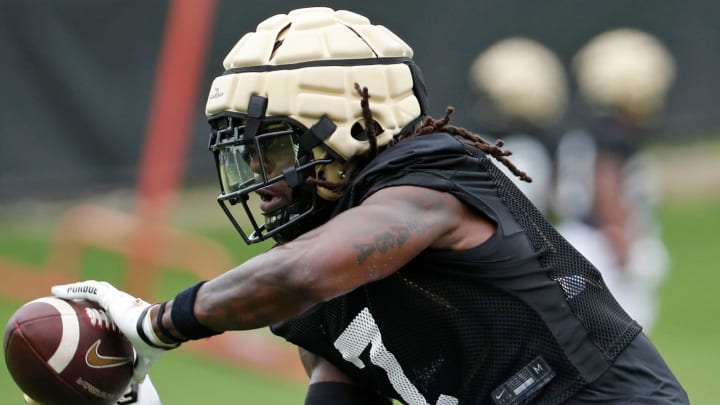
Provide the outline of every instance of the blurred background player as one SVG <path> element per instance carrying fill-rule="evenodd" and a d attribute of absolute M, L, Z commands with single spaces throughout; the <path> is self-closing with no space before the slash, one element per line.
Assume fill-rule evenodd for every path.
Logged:
<path fill-rule="evenodd" d="M 510 37 L 495 43 L 476 57 L 469 71 L 471 85 L 477 97 L 473 107 L 473 116 L 478 120 L 479 132 L 504 140 L 508 149 L 513 151 L 513 161 L 520 167 L 532 168 L 532 183 L 516 181 L 517 185 L 542 212 L 547 213 L 553 174 L 553 153 L 559 133 L 557 126 L 565 115 L 568 99 L 568 82 L 566 72 L 560 59 L 547 47 L 535 40 L 523 37 Z M 506 174 L 510 174 L 507 168 L 499 166 Z"/>
<path fill-rule="evenodd" d="M 567 132 L 559 142 L 557 153 L 557 187 L 553 205 L 560 222 L 559 231 L 600 269 L 608 286 L 625 309 L 649 332 L 654 324 L 658 307 L 656 290 L 666 276 L 669 261 L 653 211 L 657 198 L 657 185 L 651 159 L 642 153 L 643 145 L 657 134 L 667 92 L 673 81 L 675 70 L 673 58 L 663 44 L 653 36 L 635 29 L 620 28 L 597 35 L 579 50 L 571 64 L 581 98 L 588 110 L 582 129 Z"/>

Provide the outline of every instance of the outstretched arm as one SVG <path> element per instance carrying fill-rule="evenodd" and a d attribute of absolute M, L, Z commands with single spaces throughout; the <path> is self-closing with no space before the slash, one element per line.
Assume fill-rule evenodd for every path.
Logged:
<path fill-rule="evenodd" d="M 360 286 L 386 277 L 396 271 L 428 247 L 454 248 L 463 243 L 473 244 L 472 239 L 483 232 L 470 232 L 474 235 L 467 239 L 455 234 L 470 214 L 467 208 L 450 194 L 417 187 L 394 187 L 378 191 L 361 205 L 345 212 L 323 225 L 286 244 L 258 256 L 206 283 L 198 290 L 193 312 L 200 323 L 211 329 L 220 331 L 257 328 L 297 315 L 318 302 L 326 301 Z M 166 313 L 163 323 L 171 328 L 170 313 Z M 488 236 L 495 229 L 489 226 Z"/>
<path fill-rule="evenodd" d="M 171 301 L 153 305 L 116 289 L 108 283 L 91 281 L 53 287 L 53 294 L 63 298 L 92 300 L 99 303 L 113 318 L 118 327 L 134 345 L 138 355 L 135 368 L 135 378 L 141 380 L 154 362 L 166 351 L 189 339 L 199 339 L 229 330 L 242 330 L 263 327 L 299 314 L 313 305 L 333 298 L 368 283 L 379 280 L 395 272 L 425 249 L 432 248 L 457 250 L 470 248 L 483 242 L 495 232 L 495 225 L 472 211 L 450 194 L 417 187 L 403 186 L 380 190 L 362 204 L 339 215 L 327 223 L 288 243 L 256 257 L 216 278 L 182 291 Z"/>

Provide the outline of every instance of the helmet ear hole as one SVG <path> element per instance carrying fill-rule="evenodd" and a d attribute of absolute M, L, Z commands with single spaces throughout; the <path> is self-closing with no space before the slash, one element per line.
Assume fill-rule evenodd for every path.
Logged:
<path fill-rule="evenodd" d="M 364 128 L 362 126 L 359 121 L 354 123 L 352 127 L 350 132 L 352 137 L 357 140 L 362 141 L 367 141 L 368 139 L 367 133 L 366 133 Z"/>
<path fill-rule="evenodd" d="M 353 138 L 359 141 L 368 141 L 368 133 L 363 126 L 360 121 L 356 121 L 351 128 L 350 133 Z M 376 120 L 372 120 L 373 130 L 373 135 L 377 136 L 384 132 L 384 128 Z"/>

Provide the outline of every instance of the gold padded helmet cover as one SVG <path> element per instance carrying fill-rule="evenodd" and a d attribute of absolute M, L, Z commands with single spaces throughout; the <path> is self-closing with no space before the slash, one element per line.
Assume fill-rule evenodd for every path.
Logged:
<path fill-rule="evenodd" d="M 397 134 L 421 115 L 421 105 L 414 93 L 414 81 L 410 67 L 399 60 L 390 59 L 380 62 L 384 58 L 411 58 L 414 52 L 406 43 L 385 27 L 371 24 L 367 17 L 348 11 L 336 11 L 329 8 L 317 7 L 300 9 L 268 18 L 257 26 L 257 30 L 243 36 L 224 59 L 225 74 L 216 78 L 211 86 L 206 107 L 206 114 L 209 118 L 227 112 L 246 113 L 250 97 L 255 94 L 268 99 L 266 116 L 290 117 L 309 128 L 325 114 L 338 127 L 323 143 L 346 161 L 369 150 L 369 141 L 355 139 L 350 133 L 355 122 L 364 127 L 359 95 L 354 87 L 355 83 L 368 88 L 373 117 L 385 130 L 377 138 L 378 146 L 386 145 Z M 327 158 L 327 151 L 318 146 L 313 149 L 314 159 Z M 341 168 L 324 174 L 329 181 L 337 181 Z"/>

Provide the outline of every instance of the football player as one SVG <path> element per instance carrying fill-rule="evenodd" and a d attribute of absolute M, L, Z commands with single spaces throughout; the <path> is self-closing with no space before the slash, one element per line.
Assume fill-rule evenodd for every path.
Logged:
<path fill-rule="evenodd" d="M 266 327 L 299 347 L 310 381 L 305 404 L 389 404 L 392 398 L 406 404 L 561 403 L 656 401 L 671 399 L 687 404 L 686 394 L 651 342 L 611 296 L 597 270 L 565 241 L 509 179 L 489 159 L 495 159 L 520 178 L 530 179 L 507 159 L 508 151 L 448 122 L 452 107 L 442 119 L 427 117 L 425 88 L 411 48 L 391 31 L 353 12 L 311 7 L 271 17 L 240 39 L 224 60 L 225 71 L 211 84 L 206 111 L 211 129 L 210 142 L 221 185 L 220 205 L 247 243 L 273 238 L 278 245 L 217 277 L 189 287 L 169 301 L 152 304 L 121 291 L 106 282 L 92 280 L 52 287 L 58 297 L 92 299 L 105 307 L 139 352 L 134 376 L 141 379 L 157 359 L 188 340 L 205 338 L 227 331 Z"/>
<path fill-rule="evenodd" d="M 594 37 L 578 51 L 573 61 L 573 68 L 582 99 L 590 109 L 582 127 L 569 131 L 561 138 L 558 148 L 557 190 L 554 205 L 560 218 L 559 231 L 600 270 L 608 286 L 623 307 L 648 333 L 654 325 L 658 309 L 657 290 L 668 274 L 669 257 L 662 239 L 655 211 L 659 193 L 655 161 L 644 150 L 644 146 L 655 135 L 660 125 L 666 96 L 674 78 L 674 60 L 667 48 L 654 36 L 634 28 L 619 28 L 602 33 Z"/>
<path fill-rule="evenodd" d="M 469 79 L 476 98 L 473 107 L 473 113 L 481 132 L 503 140 L 507 148 L 513 151 L 513 162 L 520 167 L 532 167 L 532 182 L 515 181 L 517 185 L 541 212 L 548 214 L 554 179 L 554 151 L 559 125 L 567 110 L 568 96 L 568 84 L 567 75 L 562 63 L 552 50 L 534 39 L 516 36 L 502 39 L 478 54 L 469 69 Z M 516 179 L 505 166 L 500 167 L 510 179 Z"/>

